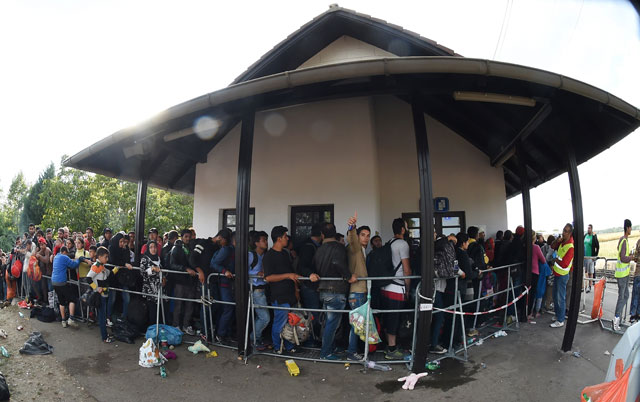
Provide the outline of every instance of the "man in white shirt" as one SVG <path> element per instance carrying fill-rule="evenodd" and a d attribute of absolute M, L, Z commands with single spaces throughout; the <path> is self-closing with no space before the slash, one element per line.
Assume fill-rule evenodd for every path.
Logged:
<path fill-rule="evenodd" d="M 402 218 L 398 218 L 393 221 L 392 225 L 394 237 L 391 241 L 392 262 L 395 268 L 395 277 L 411 276 L 410 259 L 410 251 L 408 243 L 404 240 L 404 236 L 407 231 L 407 224 Z M 381 292 L 383 309 L 388 310 L 395 310 L 404 308 L 410 287 L 410 279 L 398 279 L 382 288 Z M 383 315 L 383 319 L 384 327 L 387 339 L 387 349 L 385 352 L 385 358 L 389 360 L 404 360 L 404 353 L 397 348 L 396 337 L 400 322 L 400 313 L 388 313 Z"/>

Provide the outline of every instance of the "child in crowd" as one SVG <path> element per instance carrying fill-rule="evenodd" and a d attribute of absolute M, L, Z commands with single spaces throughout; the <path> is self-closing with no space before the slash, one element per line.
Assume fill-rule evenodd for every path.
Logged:
<path fill-rule="evenodd" d="M 100 305 L 98 309 L 98 321 L 103 342 L 108 343 L 113 342 L 113 338 L 107 334 L 106 316 L 108 295 L 108 289 L 106 286 L 106 282 L 110 272 L 105 266 L 108 260 L 109 254 L 108 250 L 104 247 L 99 247 L 96 252 L 96 262 L 92 265 L 87 277 L 92 279 L 91 287 L 100 294 Z M 118 267 L 113 268 L 114 274 L 117 273 Z"/>
<path fill-rule="evenodd" d="M 157 316 L 157 298 L 159 289 L 161 285 L 160 279 L 161 261 L 160 257 L 158 254 L 158 244 L 154 241 L 149 241 L 146 246 L 146 249 L 144 255 L 141 260 L 142 276 L 143 283 L 142 288 L 143 297 L 147 305 L 149 323 L 155 323 Z"/>

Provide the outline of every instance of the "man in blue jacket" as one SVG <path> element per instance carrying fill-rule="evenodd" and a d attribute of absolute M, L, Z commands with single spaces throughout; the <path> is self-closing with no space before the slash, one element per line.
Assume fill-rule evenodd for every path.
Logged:
<path fill-rule="evenodd" d="M 233 284 L 235 272 L 235 232 L 231 236 L 231 243 L 220 248 L 213 256 L 210 267 L 214 271 L 222 274 L 220 282 L 220 296 L 222 301 L 227 302 L 231 302 L 235 301 L 234 297 Z M 216 326 L 216 342 L 230 341 L 230 331 L 235 305 L 224 304 Z"/>
<path fill-rule="evenodd" d="M 86 257 L 80 257 L 76 260 L 73 260 L 67 256 L 68 252 L 67 247 L 62 247 L 59 252 L 54 258 L 53 262 L 52 283 L 59 301 L 62 327 L 65 328 L 69 325 L 76 328 L 78 324 L 71 318 L 75 313 L 75 301 L 78 296 L 72 286 L 67 283 L 67 269 L 77 269 L 80 262 L 84 261 Z M 67 321 L 65 307 L 69 307 L 69 316 Z"/>

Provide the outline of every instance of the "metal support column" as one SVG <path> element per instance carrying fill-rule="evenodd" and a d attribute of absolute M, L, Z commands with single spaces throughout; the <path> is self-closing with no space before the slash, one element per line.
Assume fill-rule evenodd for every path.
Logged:
<path fill-rule="evenodd" d="M 529 183 L 529 179 L 525 163 L 521 155 L 523 151 L 520 144 L 517 148 L 517 157 L 520 170 L 520 177 L 523 206 L 523 212 L 525 232 L 523 241 L 524 241 L 526 251 L 525 258 L 525 273 L 526 271 L 525 282 L 527 287 L 531 287 L 532 283 L 532 254 L 533 250 L 532 237 L 533 232 L 532 223 L 531 203 Z M 531 298 L 532 294 L 529 294 L 525 301 Z M 520 319 L 526 321 L 526 315 Z"/>
<path fill-rule="evenodd" d="M 146 180 L 139 180 L 138 184 L 136 202 L 135 234 L 135 260 L 137 265 L 139 263 L 141 258 L 140 253 L 144 237 L 146 208 L 147 193 L 148 185 Z"/>
<path fill-rule="evenodd" d="M 245 353 L 248 295 L 248 246 L 250 195 L 252 155 L 254 130 L 255 111 L 250 111 L 242 119 L 237 182 L 236 211 L 237 226 L 235 254 L 235 285 L 236 319 L 238 343 L 238 354 Z"/>
<path fill-rule="evenodd" d="M 420 98 L 415 95 L 411 102 L 417 152 L 420 187 L 420 216 L 421 220 L 420 241 L 421 278 L 420 294 L 430 299 L 433 295 L 433 274 L 434 246 L 433 235 L 434 231 L 433 212 L 433 203 L 431 171 L 427 132 L 423 106 Z M 418 373 L 424 371 L 431 338 L 431 325 L 433 301 L 422 298 L 419 302 L 420 303 L 416 346 L 414 352 L 415 359 L 412 371 Z"/>
<path fill-rule="evenodd" d="M 562 345 L 562 350 L 566 352 L 571 350 L 577 324 L 581 294 L 580 290 L 582 286 L 583 276 L 584 242 L 583 243 L 584 229 L 583 212 L 581 192 L 576 159 L 573 149 L 569 146 L 568 153 L 568 174 L 569 178 L 573 213 L 573 219 L 574 229 L 573 233 L 574 245 L 573 274 L 568 317 Z"/>

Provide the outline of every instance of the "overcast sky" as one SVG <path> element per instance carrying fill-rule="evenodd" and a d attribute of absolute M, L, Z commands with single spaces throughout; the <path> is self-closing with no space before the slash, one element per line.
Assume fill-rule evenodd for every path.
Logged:
<path fill-rule="evenodd" d="M 260 2 L 232 1 L 38 0 L 1 0 L 0 5 L 0 126 L 1 150 L 0 188 L 5 190 L 20 169 L 32 183 L 49 162 L 58 163 L 63 154 L 71 155 L 118 130 L 143 120 L 172 105 L 224 87 L 274 45 L 329 7 L 330 1 L 280 1 Z M 640 101 L 640 28 L 637 14 L 626 1 L 452 1 L 371 1 L 349 0 L 338 5 L 394 23 L 436 41 L 465 56 L 499 60 L 541 68 L 582 80 L 612 93 L 639 107 Z M 638 130 L 613 147 L 579 167 L 586 220 L 599 228 L 621 226 L 624 217 L 640 224 L 637 203 L 640 191 L 634 176 L 635 155 L 640 147 L 640 135 Z M 550 231 L 561 227 L 572 218 L 568 181 L 566 174 L 532 191 L 534 229 Z M 520 197 L 508 201 L 510 228 L 523 222 Z"/>

